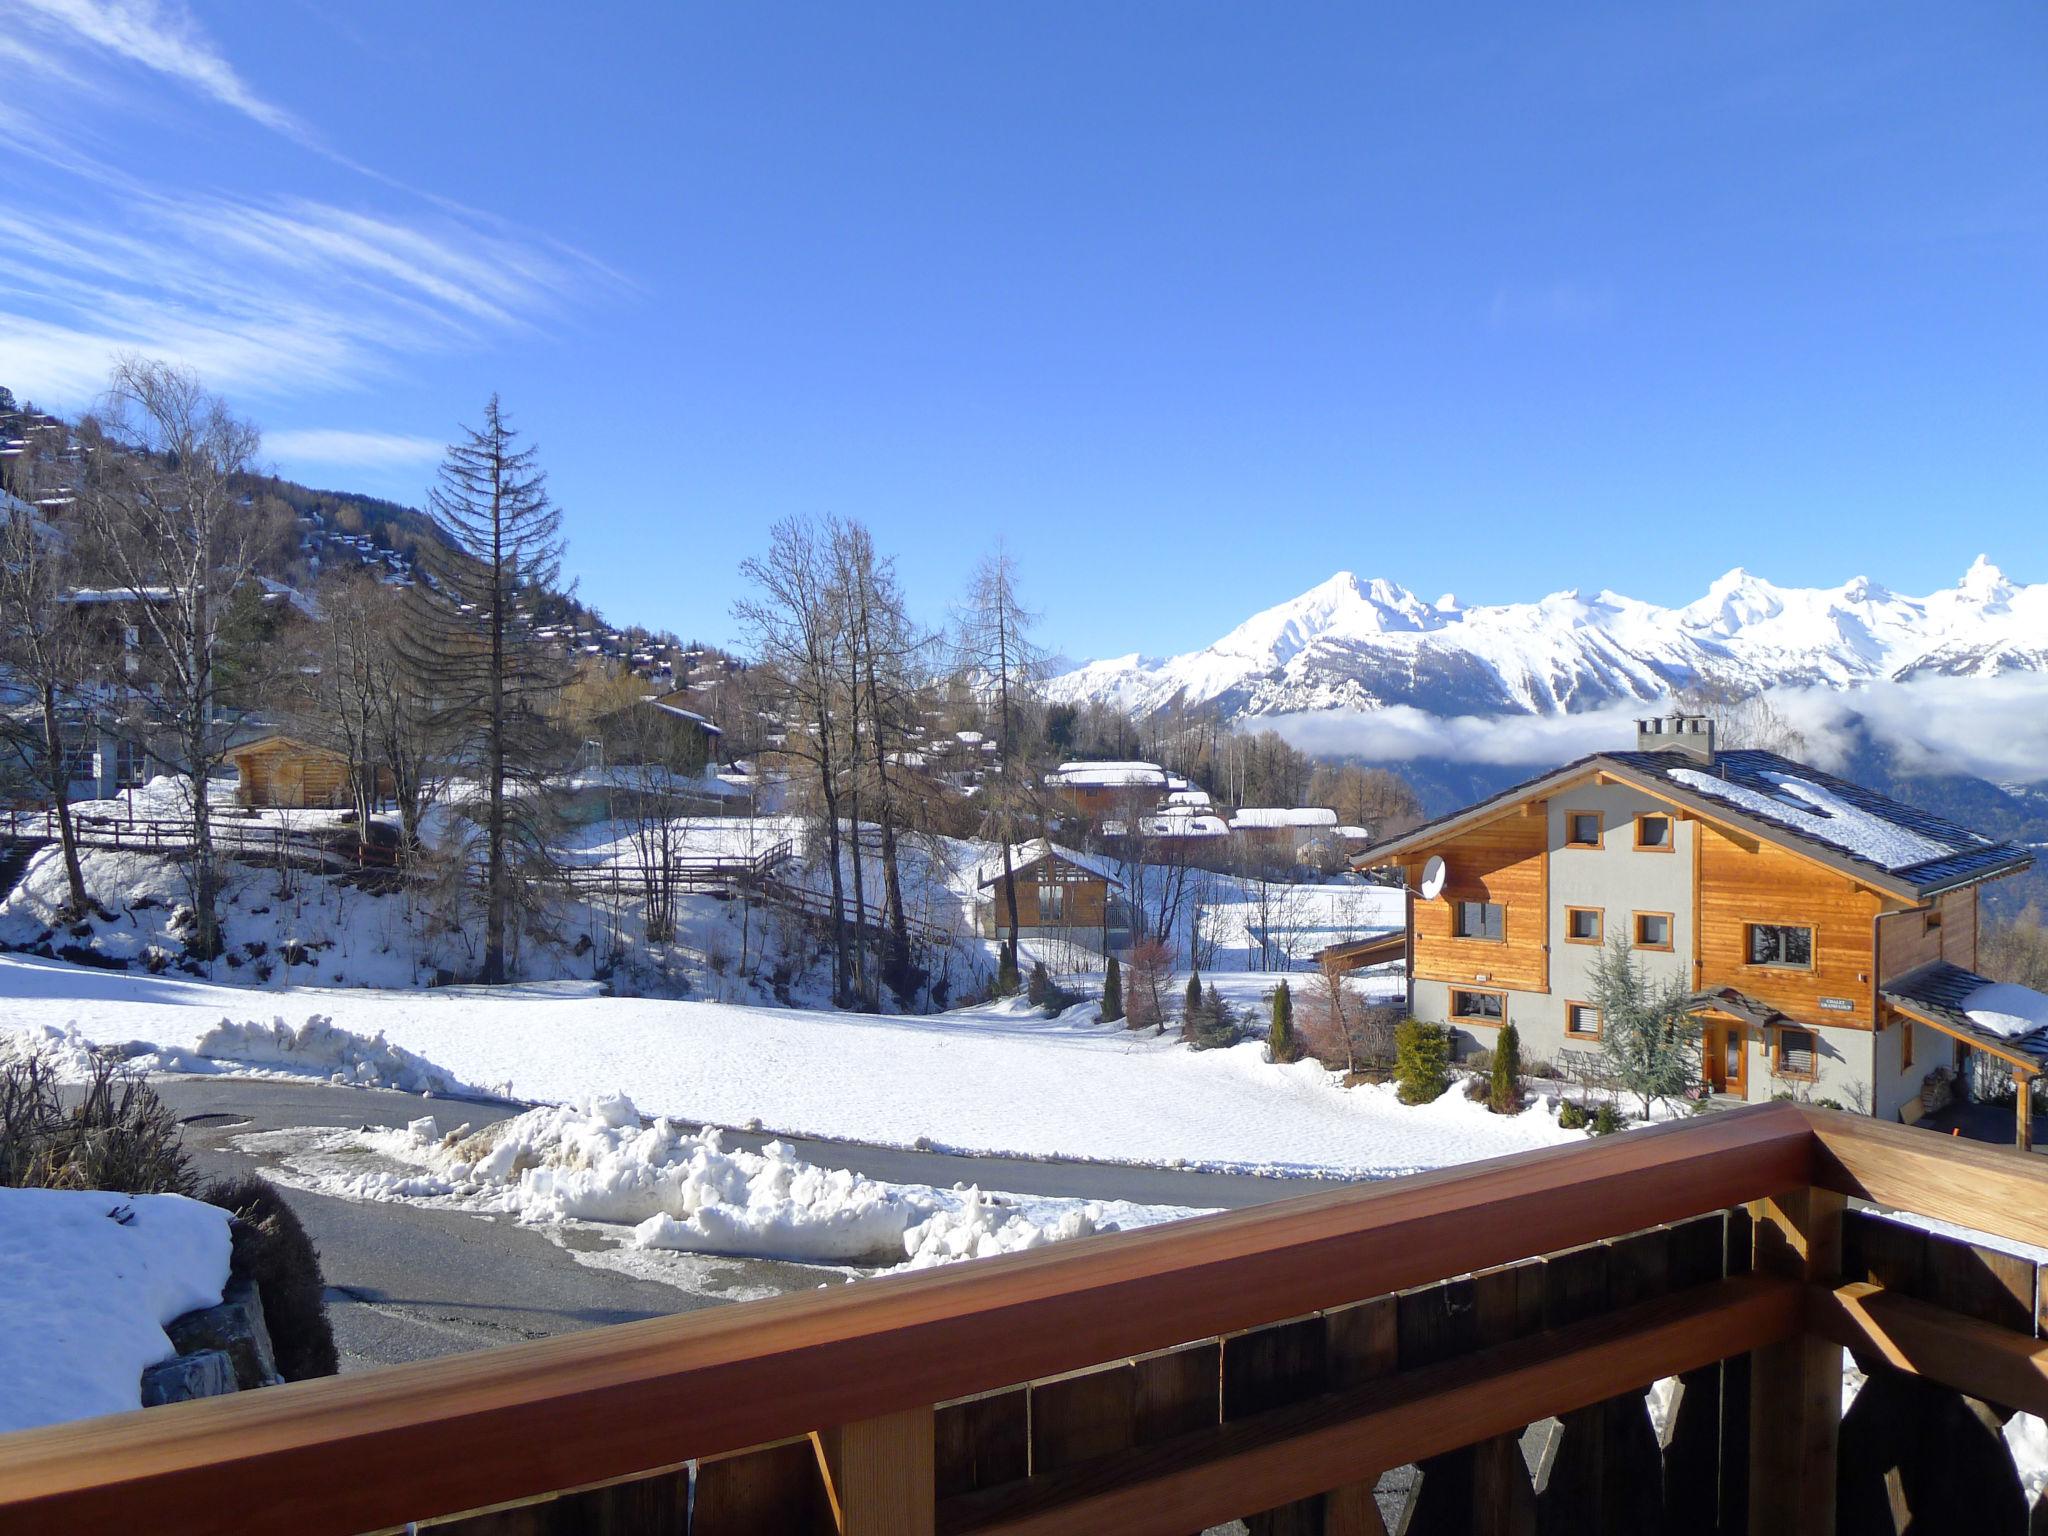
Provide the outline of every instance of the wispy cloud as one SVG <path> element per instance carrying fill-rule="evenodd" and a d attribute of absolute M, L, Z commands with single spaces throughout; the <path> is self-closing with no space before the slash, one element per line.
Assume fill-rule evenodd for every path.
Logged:
<path fill-rule="evenodd" d="M 302 120 L 253 89 L 174 0 L 16 0 L 29 25 L 0 32 L 0 60 L 16 64 L 0 117 L 11 155 L 0 163 L 0 358 L 9 386 L 57 408 L 84 404 L 102 385 L 113 358 L 132 352 L 184 361 L 224 391 L 275 397 L 379 381 L 422 353 L 474 347 L 555 324 L 588 296 L 622 288 L 619 277 L 575 249 L 454 201 L 412 190 L 317 143 Z M 266 131 L 277 131 L 362 174 L 359 197 L 321 198 L 242 192 L 181 178 L 175 189 L 142 178 L 111 133 L 123 107 L 147 113 L 154 133 L 179 131 L 159 110 L 166 85 L 226 105 Z M 209 165 L 231 175 L 233 159 L 211 144 Z M 146 74 L 115 67 L 116 57 L 143 66 Z"/>
<path fill-rule="evenodd" d="M 301 138 L 310 137 L 307 128 L 293 114 L 259 96 L 217 50 L 185 9 L 153 0 L 15 0 L 48 27 L 63 29 L 82 41 L 176 81 L 272 129 Z"/>
<path fill-rule="evenodd" d="M 433 462 L 442 455 L 445 445 L 434 438 L 410 435 L 326 428 L 309 428 L 266 432 L 263 444 L 265 456 L 282 462 L 363 469 L 400 467 Z"/>

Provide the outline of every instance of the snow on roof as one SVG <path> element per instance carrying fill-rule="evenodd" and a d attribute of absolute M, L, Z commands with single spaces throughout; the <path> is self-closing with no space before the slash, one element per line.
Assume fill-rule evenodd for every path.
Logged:
<path fill-rule="evenodd" d="M 1230 830 L 1222 817 L 1214 814 L 1161 814 L 1141 819 L 1139 824 L 1142 833 L 1147 836 L 1200 838 L 1227 837 Z"/>
<path fill-rule="evenodd" d="M 1336 830 L 1339 836 L 1346 839 L 1355 840 L 1369 840 L 1371 836 L 1370 830 L 1366 827 L 1354 825 L 1339 825 Z"/>
<path fill-rule="evenodd" d="M 1196 789 L 1182 789 L 1169 792 L 1165 797 L 1165 805 L 1172 807 L 1200 807 L 1205 808 L 1211 806 L 1212 800 L 1208 792 Z"/>
<path fill-rule="evenodd" d="M 1046 776 L 1048 784 L 1076 787 L 1139 787 L 1168 785 L 1170 777 L 1159 765 L 1138 761 L 1077 761 L 1064 763 L 1054 772 Z"/>
<path fill-rule="evenodd" d="M 1957 852 L 1954 844 L 1915 832 L 1870 810 L 1860 808 L 1815 781 L 1784 772 L 1764 771 L 1756 777 L 1773 788 L 1769 793 L 1697 769 L 1671 769 L 1668 776 L 1687 787 L 1786 826 L 1888 870 L 1899 870 Z"/>
<path fill-rule="evenodd" d="M 2048 1029 L 2048 995 L 2015 983 L 1992 982 L 1976 989 L 1962 999 L 1962 1009 L 1978 1027 L 2003 1038 L 2017 1040 Z"/>
<path fill-rule="evenodd" d="M 1013 869 L 1022 870 L 1051 856 L 1063 862 L 1097 876 L 1112 884 L 1121 885 L 1111 865 L 1104 861 L 1039 838 L 1010 845 L 1010 861 Z M 977 884 L 985 886 L 1002 877 L 1003 861 L 999 852 L 981 865 Z"/>
<path fill-rule="evenodd" d="M 66 600 L 76 604 L 109 603 L 133 601 L 166 601 L 173 595 L 170 587 L 144 587 L 139 589 L 119 588 L 75 588 L 65 594 Z"/>
<path fill-rule="evenodd" d="M 1336 827 L 1337 819 L 1335 811 L 1327 808 L 1273 808 L 1242 808 L 1229 820 L 1232 829 L 1248 829 L 1294 827 Z"/>

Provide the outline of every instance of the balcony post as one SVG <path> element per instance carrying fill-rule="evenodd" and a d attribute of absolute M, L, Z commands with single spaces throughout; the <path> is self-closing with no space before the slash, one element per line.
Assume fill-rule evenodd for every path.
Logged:
<path fill-rule="evenodd" d="M 1750 1363 L 1749 1536 L 1832 1536 L 1836 1528 L 1836 1459 L 1842 1386 L 1843 1350 L 1810 1332 L 1753 1352 Z M 1756 1271 L 1831 1285 L 1839 1278 L 1844 1197 L 1831 1191 L 1807 1188 L 1752 1204 Z"/>
<path fill-rule="evenodd" d="M 934 1536 L 936 1502 L 934 1412 L 927 1406 L 814 1433 L 812 1437 L 823 1475 L 838 1536 Z"/>

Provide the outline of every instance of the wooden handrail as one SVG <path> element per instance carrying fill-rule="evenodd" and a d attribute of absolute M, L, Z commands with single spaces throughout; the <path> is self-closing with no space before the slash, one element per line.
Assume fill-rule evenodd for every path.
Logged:
<path fill-rule="evenodd" d="M 1814 1140 L 1803 1110 L 1772 1104 L 1658 1128 L 968 1265 L 581 1333 L 487 1352 L 30 1431 L 0 1441 L 0 1524 L 12 1533 L 134 1527 L 165 1533 L 208 1531 L 231 1506 L 243 1528 L 346 1533 L 568 1487 L 904 1410 L 1275 1321 L 1805 1187 L 1813 1176 Z"/>

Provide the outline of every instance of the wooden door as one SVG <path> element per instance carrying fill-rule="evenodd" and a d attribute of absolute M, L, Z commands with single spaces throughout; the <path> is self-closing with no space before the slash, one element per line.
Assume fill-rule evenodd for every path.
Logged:
<path fill-rule="evenodd" d="M 1708 1023 L 1703 1033 L 1703 1063 L 1706 1079 L 1716 1093 L 1746 1099 L 1746 1046 L 1744 1026 L 1731 1023 Z"/>

